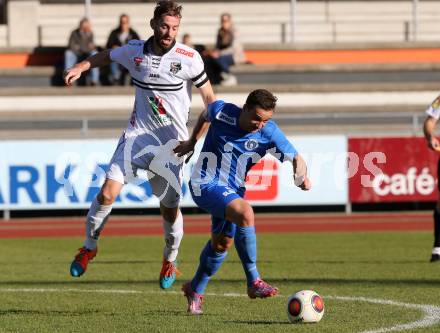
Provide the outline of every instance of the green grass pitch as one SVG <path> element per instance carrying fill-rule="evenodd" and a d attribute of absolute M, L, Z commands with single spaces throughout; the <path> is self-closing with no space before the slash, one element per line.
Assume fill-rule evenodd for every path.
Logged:
<path fill-rule="evenodd" d="M 281 296 L 263 300 L 252 300 L 244 296 L 246 292 L 244 272 L 233 247 L 218 274 L 208 286 L 203 316 L 195 317 L 186 315 L 186 299 L 181 295 L 180 288 L 183 282 L 191 278 L 197 266 L 200 251 L 209 236 L 185 235 L 179 257 L 180 267 L 184 274 L 169 292 L 159 290 L 158 275 L 161 267 L 162 237 L 101 237 L 98 255 L 84 276 L 78 279 L 71 278 L 68 271 L 73 255 L 82 242 L 80 238 L 0 239 L 0 332 L 313 332 L 358 332 L 373 331 L 408 324 L 406 332 L 440 332 L 440 325 L 435 323 L 428 327 L 414 328 L 413 323 L 421 320 L 426 315 L 422 310 L 389 304 L 377 304 L 364 301 L 361 297 L 394 301 L 399 303 L 432 305 L 440 307 L 440 264 L 428 263 L 432 234 L 425 232 L 372 232 L 368 233 L 322 233 L 258 234 L 258 266 L 262 277 L 279 288 Z M 317 324 L 289 324 L 285 311 L 287 296 L 300 289 L 313 289 L 323 296 L 326 308 L 322 321 Z M 347 296 L 355 299 L 343 300 L 329 296 Z M 431 325 L 440 314 L 436 313 L 430 320 Z M 226 294 L 244 295 L 233 297 Z"/>

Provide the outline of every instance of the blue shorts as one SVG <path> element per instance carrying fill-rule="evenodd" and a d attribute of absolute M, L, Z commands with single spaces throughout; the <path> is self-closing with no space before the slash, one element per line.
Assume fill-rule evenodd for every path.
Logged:
<path fill-rule="evenodd" d="M 195 195 L 190 181 L 189 186 L 192 197 L 195 203 L 201 208 L 212 215 L 212 233 L 217 234 L 222 233 L 227 236 L 233 238 L 235 234 L 236 226 L 235 224 L 225 219 L 225 209 L 230 202 L 238 198 L 243 198 L 229 187 L 216 185 L 203 185 L 199 187 L 200 189 L 199 195 Z"/>

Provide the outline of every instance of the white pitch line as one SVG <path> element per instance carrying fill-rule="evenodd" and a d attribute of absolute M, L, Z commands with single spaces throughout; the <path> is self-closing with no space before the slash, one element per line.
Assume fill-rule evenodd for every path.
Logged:
<path fill-rule="evenodd" d="M 423 312 L 424 316 L 420 319 L 416 321 L 404 324 L 401 324 L 386 328 L 381 328 L 374 330 L 363 331 L 359 333 L 380 333 L 409 330 L 419 328 L 425 328 L 440 323 L 440 306 L 421 304 L 416 304 L 406 303 L 389 300 L 377 299 L 362 297 L 330 296 L 323 296 L 324 299 L 328 299 L 344 301 L 357 301 L 383 305 L 396 306 L 419 310 Z M 121 290 L 115 289 L 111 290 L 105 289 L 88 289 L 64 288 L 60 289 L 52 288 L 0 288 L 0 292 L 25 292 L 48 293 L 61 293 L 65 292 L 86 293 L 129 294 L 158 294 L 167 295 L 165 294 L 181 295 L 181 292 L 173 291 L 152 291 L 130 290 L 123 289 Z M 246 294 L 232 293 L 219 294 L 215 293 L 206 293 L 205 296 L 230 297 L 248 297 Z M 285 297 L 287 296 L 279 295 L 276 297 Z"/>
<path fill-rule="evenodd" d="M 440 322 L 440 307 L 438 306 L 421 304 L 414 304 L 399 302 L 388 300 L 376 299 L 361 297 L 328 296 L 324 298 L 345 301 L 358 301 L 376 304 L 396 306 L 419 310 L 423 312 L 424 316 L 420 319 L 416 321 L 404 324 L 397 325 L 387 328 L 380 328 L 375 330 L 371 330 L 360 332 L 363 333 L 382 333 L 396 331 L 401 331 L 427 327 L 432 326 Z"/>

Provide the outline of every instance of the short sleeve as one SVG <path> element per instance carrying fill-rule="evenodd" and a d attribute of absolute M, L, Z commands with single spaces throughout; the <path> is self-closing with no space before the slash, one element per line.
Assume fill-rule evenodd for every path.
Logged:
<path fill-rule="evenodd" d="M 126 43 L 126 45 L 112 49 L 110 52 L 110 59 L 114 62 L 118 63 L 123 66 L 127 68 L 129 60 L 129 49 L 130 45 Z"/>
<path fill-rule="evenodd" d="M 438 96 L 431 104 L 427 109 L 425 113 L 432 117 L 438 120 L 440 117 L 440 96 Z"/>
<path fill-rule="evenodd" d="M 292 161 L 298 153 L 297 151 L 291 143 L 286 137 L 284 133 L 281 131 L 277 125 L 275 125 L 275 129 L 272 134 L 271 139 L 271 145 L 275 148 L 275 152 L 274 156 L 282 162 L 286 160 L 288 161 Z"/>
<path fill-rule="evenodd" d="M 208 105 L 206 116 L 206 121 L 211 122 L 215 119 L 218 113 L 220 113 L 223 108 L 225 104 L 225 102 L 221 100 L 218 100 Z"/>
<path fill-rule="evenodd" d="M 194 54 L 190 69 L 189 70 L 189 76 L 194 85 L 198 88 L 202 87 L 205 83 L 209 80 L 207 74 L 206 74 L 203 61 L 200 55 L 196 50 Z"/>

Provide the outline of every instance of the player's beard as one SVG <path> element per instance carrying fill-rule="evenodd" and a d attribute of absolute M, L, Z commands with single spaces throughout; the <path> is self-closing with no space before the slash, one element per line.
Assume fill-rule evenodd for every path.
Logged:
<path fill-rule="evenodd" d="M 170 37 L 171 41 L 170 44 L 167 46 L 163 45 L 161 42 L 162 39 L 164 39 L 164 36 L 158 36 L 155 34 L 154 38 L 154 42 L 156 46 L 161 52 L 163 54 L 167 52 L 173 47 L 175 43 L 175 39 L 171 38 Z"/>

